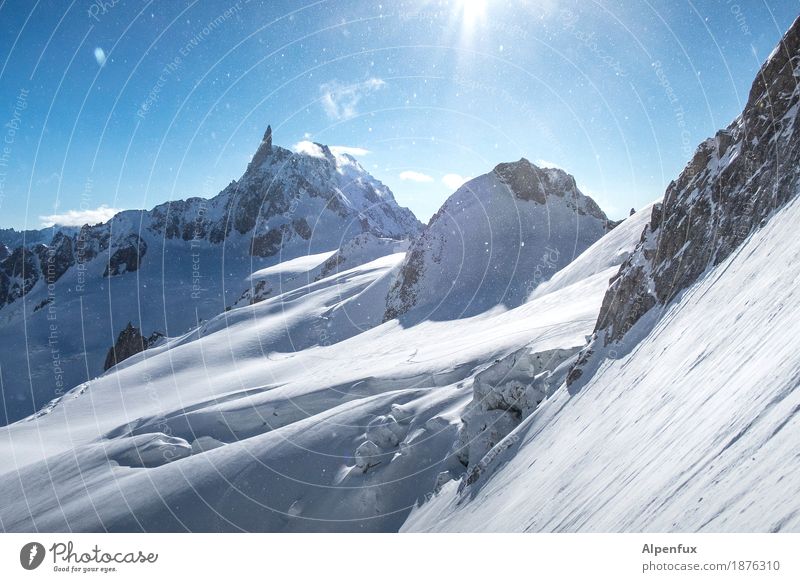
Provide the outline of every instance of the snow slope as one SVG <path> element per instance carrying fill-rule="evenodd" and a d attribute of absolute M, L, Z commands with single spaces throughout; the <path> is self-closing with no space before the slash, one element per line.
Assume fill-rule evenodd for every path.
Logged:
<path fill-rule="evenodd" d="M 459 488 L 449 485 L 437 498 L 413 514 L 404 527 L 408 530 L 616 531 L 800 531 L 800 457 L 796 451 L 800 435 L 800 359 L 796 343 L 800 298 L 797 284 L 800 271 L 800 244 L 795 233 L 800 215 L 800 124 L 800 21 L 798 17 L 759 72 L 741 115 L 727 128 L 701 144 L 680 176 L 668 186 L 663 203 L 654 204 L 638 245 L 611 280 L 594 333 L 565 376 L 567 381 L 548 399 L 542 401 L 474 464 Z M 508 391 L 491 386 L 483 391 L 496 400 Z"/>
<path fill-rule="evenodd" d="M 216 317 L 195 331 L 129 358 L 101 378 L 82 384 L 36 416 L 0 429 L 0 522 L 5 530 L 106 530 L 390 531 L 399 529 L 411 508 L 443 481 L 464 472 L 456 452 L 461 417 L 472 399 L 473 378 L 494 361 L 524 348 L 532 353 L 580 348 L 590 333 L 614 265 L 598 271 L 585 267 L 603 260 L 575 263 L 586 276 L 510 310 L 501 306 L 480 315 L 455 321 L 428 321 L 409 328 L 392 321 L 362 331 L 356 328 L 366 317 L 380 317 L 387 288 L 404 256 L 397 252 Z M 618 226 L 620 249 L 611 250 L 600 241 L 586 253 L 621 257 L 639 241 L 639 217 Z M 280 272 L 301 271 L 308 266 L 293 262 Z"/>
<path fill-rule="evenodd" d="M 412 513 L 403 530 L 410 531 L 800 531 L 800 456 L 796 453 L 800 435 L 800 358 L 796 340 L 800 309 L 800 245 L 795 228 L 800 220 L 800 201 L 796 198 L 725 261 L 707 273 L 661 312 L 657 308 L 635 325 L 619 353 L 612 353 L 576 395 L 563 386 L 514 432 L 512 449 L 494 461 L 496 472 L 459 492 L 453 482 L 431 501 Z"/>
<path fill-rule="evenodd" d="M 562 269 L 557 272 L 549 279 L 539 284 L 533 291 L 528 300 L 554 292 L 600 272 L 619 266 L 629 257 L 631 250 L 639 240 L 652 212 L 654 203 L 646 206 L 623 221 L 621 225 L 616 227 L 593 244 L 588 251 L 584 252 Z"/>
<path fill-rule="evenodd" d="M 249 286 L 234 304 L 235 307 L 254 303 L 283 294 L 327 277 L 334 273 L 343 272 L 385 256 L 397 253 L 404 253 L 408 247 L 408 241 L 376 236 L 371 233 L 363 233 L 342 244 L 338 250 L 300 257 L 280 263 L 253 273 L 249 278 Z M 383 305 L 383 297 L 375 297 L 379 310 Z"/>

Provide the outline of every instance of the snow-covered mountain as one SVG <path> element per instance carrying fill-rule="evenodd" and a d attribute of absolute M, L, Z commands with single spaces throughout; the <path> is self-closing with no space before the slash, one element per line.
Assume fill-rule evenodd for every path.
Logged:
<path fill-rule="evenodd" d="M 462 418 L 474 400 L 473 385 L 484 370 L 515 353 L 577 353 L 592 330 L 609 279 L 635 246 L 649 212 L 645 210 L 621 224 L 550 281 L 552 289 L 511 310 L 501 308 L 472 317 L 449 321 L 427 321 L 407 328 L 395 320 L 375 326 L 368 318 L 382 317 L 388 288 L 405 257 L 403 252 L 383 256 L 349 269 L 344 262 L 326 276 L 318 278 L 335 255 L 322 255 L 303 263 L 293 259 L 258 277 L 310 280 L 308 284 L 217 316 L 196 330 L 130 357 L 104 376 L 81 385 L 35 416 L 0 430 L 0 500 L 0 518 L 6 530 L 105 530 L 393 531 L 400 528 L 411 509 L 438 485 L 464 474 L 459 443 Z"/>
<path fill-rule="evenodd" d="M 334 154 L 325 146 L 316 144 L 299 154 L 274 145 L 269 127 L 244 175 L 210 200 L 198 198 L 168 202 L 148 211 L 124 211 L 105 224 L 73 229 L 52 229 L 26 234 L 27 243 L 8 250 L 8 256 L 0 259 L 0 344 L 19 345 L 21 349 L 0 351 L 0 370 L 5 388 L 8 421 L 32 412 L 56 395 L 102 372 L 111 348 L 130 322 L 142 336 L 182 334 L 234 304 L 248 286 L 252 272 L 292 259 L 325 252 L 332 253 L 359 235 L 400 240 L 415 234 L 421 226 L 411 212 L 398 206 L 391 192 L 347 154 Z M 18 243 L 24 239 L 6 231 L 5 240 Z"/>
<path fill-rule="evenodd" d="M 387 299 L 386 320 L 404 315 L 403 320 L 452 319 L 479 314 L 498 305 L 513 307 L 521 305 L 536 287 L 566 265 L 614 226 L 593 200 L 579 191 L 573 177 L 560 169 L 541 169 L 523 158 L 517 162 L 500 164 L 492 171 L 467 182 L 448 199 L 413 243 Z"/>
<path fill-rule="evenodd" d="M 639 244 L 612 280 L 591 341 L 567 374 L 569 379 L 490 450 L 460 484 L 444 485 L 439 495 L 413 513 L 403 527 L 409 531 L 800 531 L 800 414 L 800 351 L 798 347 L 800 244 L 795 228 L 800 221 L 800 124 L 800 22 L 798 18 L 760 70 L 742 115 L 728 128 L 702 144 L 679 178 L 668 187 L 663 203 L 654 206 Z"/>
<path fill-rule="evenodd" d="M 800 108 L 800 18 L 762 68 L 743 115 L 725 132 L 703 145 L 662 201 L 641 210 L 605 234 L 606 219 L 565 174 L 542 170 L 522 160 L 478 179 L 474 195 L 460 190 L 406 250 L 399 237 L 369 229 L 331 247 L 321 245 L 294 253 L 291 243 L 269 262 L 255 264 L 223 305 L 229 309 L 180 335 L 169 333 L 97 378 L 80 384 L 30 417 L 0 429 L 0 527 L 12 531 L 800 531 L 800 351 L 798 347 L 800 243 L 795 231 L 800 217 L 797 114 Z M 127 275 L 148 268 L 138 240 L 132 240 L 115 268 L 108 259 L 95 268 Z M 534 270 L 552 237 L 560 253 L 581 243 L 588 248 L 539 277 Z M 152 337 L 125 329 L 134 346 Z M 255 249 L 250 235 L 238 249 L 248 257 Z M 551 213 L 554 233 L 541 236 Z M 310 158 L 328 159 L 322 145 Z M 469 226 L 461 244 L 457 224 Z M 273 153 L 252 162 L 259 168 Z"/>
<path fill-rule="evenodd" d="M 54 227 L 45 228 L 38 230 L 26 230 L 20 231 L 10 228 L 0 228 L 0 259 L 4 258 L 3 251 L 4 246 L 8 250 L 14 249 L 20 246 L 29 246 L 41 243 L 42 244 L 48 244 L 58 232 L 63 232 L 64 234 L 73 235 L 77 233 L 79 229 L 75 227 L 53 226 Z"/>

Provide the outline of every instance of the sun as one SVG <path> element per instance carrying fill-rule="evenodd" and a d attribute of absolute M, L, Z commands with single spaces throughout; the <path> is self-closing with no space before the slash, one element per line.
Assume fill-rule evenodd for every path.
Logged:
<path fill-rule="evenodd" d="M 457 0 L 457 7 L 461 14 L 462 22 L 465 29 L 470 30 L 485 19 L 487 0 Z"/>

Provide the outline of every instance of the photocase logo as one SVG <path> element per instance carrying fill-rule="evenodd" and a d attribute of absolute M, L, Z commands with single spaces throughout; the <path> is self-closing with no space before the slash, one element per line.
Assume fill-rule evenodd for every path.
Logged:
<path fill-rule="evenodd" d="M 20 552 L 20 562 L 23 568 L 27 570 L 33 570 L 41 565 L 45 557 L 45 549 L 43 545 L 37 542 L 30 542 L 23 546 Z"/>

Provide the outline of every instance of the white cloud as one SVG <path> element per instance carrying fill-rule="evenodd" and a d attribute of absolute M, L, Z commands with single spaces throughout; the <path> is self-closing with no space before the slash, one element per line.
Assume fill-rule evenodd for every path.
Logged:
<path fill-rule="evenodd" d="M 324 152 L 320 146 L 310 141 L 305 140 L 298 142 L 291 147 L 297 153 L 308 155 L 313 157 L 324 158 Z"/>
<path fill-rule="evenodd" d="M 59 173 L 53 171 L 49 176 L 42 178 L 36 179 L 36 185 L 48 185 L 54 182 L 60 181 L 61 177 Z"/>
<path fill-rule="evenodd" d="M 106 222 L 122 210 L 113 208 L 101 204 L 99 208 L 92 209 L 70 210 L 62 214 L 58 214 L 39 216 L 42 227 L 51 227 L 55 225 L 66 226 L 82 226 L 86 224 L 92 225 Z"/>
<path fill-rule="evenodd" d="M 452 190 L 456 190 L 460 187 L 466 182 L 472 178 L 458 175 L 458 174 L 451 173 L 445 175 L 441 180 L 443 184 Z"/>
<path fill-rule="evenodd" d="M 337 81 L 331 81 L 320 86 L 321 102 L 326 114 L 333 119 L 339 120 L 353 118 L 357 113 L 357 106 L 363 97 L 384 87 L 386 83 L 380 78 L 371 78 L 363 82 L 347 85 Z"/>
<path fill-rule="evenodd" d="M 298 153 L 309 155 L 315 157 L 325 157 L 322 148 L 317 144 L 307 139 L 297 142 L 292 146 L 292 150 Z M 364 148 L 352 146 L 332 145 L 327 148 L 335 155 L 340 155 L 345 154 L 353 156 L 366 156 L 372 152 Z M 310 137 L 308 133 L 304 137 Z"/>
<path fill-rule="evenodd" d="M 96 60 L 98 65 L 101 67 L 106 63 L 107 57 L 104 51 L 101 47 L 96 47 L 94 50 L 94 56 Z"/>
<path fill-rule="evenodd" d="M 347 146 L 335 145 L 333 146 L 329 146 L 329 150 L 336 155 L 343 154 L 347 154 L 353 156 L 365 156 L 371 153 L 370 151 L 364 148 L 359 147 Z"/>
<path fill-rule="evenodd" d="M 434 179 L 430 176 L 423 173 L 409 170 L 408 171 L 404 171 L 399 174 L 400 179 L 405 181 L 422 182 L 432 182 Z"/>
<path fill-rule="evenodd" d="M 294 152 L 320 158 L 326 157 L 321 146 L 309 140 L 303 140 L 296 143 L 292 146 Z M 334 145 L 327 148 L 335 155 L 340 155 L 345 154 L 353 156 L 365 156 L 372 152 L 364 148 L 349 146 Z"/>
<path fill-rule="evenodd" d="M 562 166 L 553 162 L 541 159 L 537 159 L 534 164 L 541 168 L 551 168 L 565 170 Z"/>

